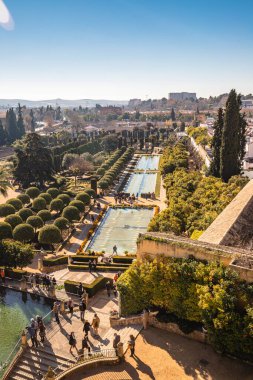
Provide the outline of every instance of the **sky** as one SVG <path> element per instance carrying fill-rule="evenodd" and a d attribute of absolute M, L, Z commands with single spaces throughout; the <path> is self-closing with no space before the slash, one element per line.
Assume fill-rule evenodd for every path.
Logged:
<path fill-rule="evenodd" d="M 0 4 L 4 2 L 12 15 L 13 23 L 6 30 L 6 25 L 0 23 L 0 98 L 17 98 L 35 100 L 59 98 L 68 99 L 102 99 L 125 100 L 132 98 L 158 98 L 167 97 L 169 92 L 186 91 L 197 92 L 197 96 L 207 97 L 227 92 L 232 88 L 244 94 L 253 93 L 253 25 L 252 21 L 253 7 L 253 0 L 168 0 L 0 0 Z"/>

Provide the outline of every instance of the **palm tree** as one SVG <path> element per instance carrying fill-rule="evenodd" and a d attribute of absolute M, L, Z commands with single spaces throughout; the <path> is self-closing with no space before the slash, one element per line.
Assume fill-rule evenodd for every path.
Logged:
<path fill-rule="evenodd" d="M 4 168 L 0 168 L 0 194 L 6 197 L 7 196 L 7 192 L 8 188 L 11 188 L 11 185 L 9 181 L 9 178 L 7 170 Z"/>

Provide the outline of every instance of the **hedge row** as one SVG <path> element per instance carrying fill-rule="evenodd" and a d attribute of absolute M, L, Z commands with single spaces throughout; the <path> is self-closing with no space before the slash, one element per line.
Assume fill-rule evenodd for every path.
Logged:
<path fill-rule="evenodd" d="M 113 263 L 117 263 L 132 264 L 132 263 L 135 258 L 135 257 L 118 256 L 113 256 Z"/>
<path fill-rule="evenodd" d="M 112 279 L 105 277 L 100 277 L 96 278 L 91 284 L 82 283 L 83 286 L 86 291 L 90 297 L 94 296 L 98 291 L 105 288 L 105 283 L 109 280 L 112 286 L 113 281 Z M 80 283 L 81 282 L 78 282 L 66 280 L 64 283 L 65 291 L 70 293 L 77 294 L 78 294 L 78 287 Z"/>
<path fill-rule="evenodd" d="M 67 264 L 68 262 L 68 257 L 66 256 L 62 256 L 60 257 L 47 259 L 43 259 L 43 266 L 48 267 L 54 266 Z"/>
<path fill-rule="evenodd" d="M 23 277 L 21 276 L 27 275 L 27 272 L 23 270 L 19 269 L 9 268 L 0 267 L 0 268 L 4 268 L 5 270 L 5 276 L 8 278 L 20 280 Z"/>
<path fill-rule="evenodd" d="M 123 272 L 129 268 L 129 265 L 123 266 L 112 265 L 108 265 L 98 264 L 96 268 L 97 271 L 104 272 L 119 271 Z M 80 271 L 82 270 L 84 271 L 89 269 L 89 268 L 88 264 L 79 265 L 71 264 L 69 266 L 68 264 L 68 269 L 73 271 L 76 270 Z"/>

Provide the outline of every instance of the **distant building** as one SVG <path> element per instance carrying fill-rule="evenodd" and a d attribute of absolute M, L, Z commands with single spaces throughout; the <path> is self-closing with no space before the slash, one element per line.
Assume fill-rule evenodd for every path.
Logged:
<path fill-rule="evenodd" d="M 135 108 L 141 105 L 142 102 L 141 99 L 135 98 L 134 99 L 130 99 L 128 105 L 129 108 Z"/>
<path fill-rule="evenodd" d="M 249 99 L 245 100 L 242 100 L 242 107 L 245 108 L 253 108 L 253 99 Z"/>
<path fill-rule="evenodd" d="M 99 110 L 101 115 L 105 115 L 112 114 L 121 115 L 122 113 L 122 109 L 121 107 L 113 106 L 107 106 L 105 107 L 101 107 Z"/>
<path fill-rule="evenodd" d="M 196 93 L 183 92 L 179 92 L 177 93 L 169 93 L 169 100 L 174 100 L 178 101 L 189 100 L 191 99 L 196 100 L 197 98 Z"/>

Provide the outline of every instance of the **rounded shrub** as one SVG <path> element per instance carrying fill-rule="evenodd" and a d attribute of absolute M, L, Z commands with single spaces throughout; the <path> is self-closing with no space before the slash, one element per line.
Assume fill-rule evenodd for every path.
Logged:
<path fill-rule="evenodd" d="M 5 217 L 12 214 L 15 214 L 16 211 L 14 207 L 10 204 L 1 204 L 0 207 L 0 217 Z"/>
<path fill-rule="evenodd" d="M 23 203 L 21 204 L 25 205 L 30 203 L 30 197 L 26 194 L 20 194 L 17 196 L 17 200 L 18 199 Z"/>
<path fill-rule="evenodd" d="M 80 200 L 82 202 L 86 205 L 89 205 L 90 203 L 90 197 L 86 192 L 82 192 L 78 194 L 77 193 L 76 200 Z"/>
<path fill-rule="evenodd" d="M 98 168 L 96 172 L 97 175 L 102 176 L 105 174 L 105 169 L 101 167 L 102 168 Z"/>
<path fill-rule="evenodd" d="M 62 240 L 61 233 L 60 229 L 55 225 L 49 225 L 42 227 L 39 232 L 38 239 L 39 243 L 44 244 L 53 244 L 58 243 Z"/>
<path fill-rule="evenodd" d="M 16 240 L 23 242 L 28 242 L 34 239 L 34 231 L 32 226 L 26 223 L 22 223 L 24 224 L 20 224 L 14 228 L 13 233 L 13 238 Z"/>
<path fill-rule="evenodd" d="M 52 216 L 49 210 L 42 210 L 38 212 L 37 215 L 38 216 L 44 221 L 44 223 L 51 220 Z"/>
<path fill-rule="evenodd" d="M 59 190 L 56 188 L 49 188 L 47 191 L 47 193 L 51 195 L 52 198 L 56 198 L 59 194 Z"/>
<path fill-rule="evenodd" d="M 21 208 L 23 209 L 19 210 L 17 214 L 20 216 L 23 221 L 26 221 L 29 216 L 33 215 L 33 213 L 31 209 L 27 208 Z"/>
<path fill-rule="evenodd" d="M 10 199 L 5 203 L 8 204 L 12 205 L 15 209 L 16 210 L 18 211 L 19 210 L 23 207 L 23 205 L 21 201 L 22 200 L 20 200 L 16 198 L 12 198 Z"/>
<path fill-rule="evenodd" d="M 96 192 L 92 189 L 86 189 L 85 191 L 90 197 L 95 198 L 96 198 Z"/>
<path fill-rule="evenodd" d="M 40 192 L 40 190 L 36 187 L 30 187 L 24 192 L 32 199 L 34 199 L 39 196 Z"/>
<path fill-rule="evenodd" d="M 43 227 L 44 223 L 41 217 L 40 217 L 36 215 L 32 216 L 29 216 L 27 219 L 26 223 L 32 226 L 35 230 L 35 231 L 40 228 Z"/>
<path fill-rule="evenodd" d="M 52 198 L 50 194 L 46 193 L 42 193 L 38 196 L 41 197 L 45 200 L 47 205 L 49 205 L 52 200 Z"/>
<path fill-rule="evenodd" d="M 74 200 L 70 202 L 69 205 L 69 206 L 73 206 L 77 208 L 81 213 L 85 211 L 85 205 L 82 201 L 78 200 Z"/>
<path fill-rule="evenodd" d="M 57 199 L 61 199 L 64 205 L 65 206 L 66 206 L 70 203 L 71 199 L 69 195 L 67 194 L 61 194 L 57 196 Z"/>
<path fill-rule="evenodd" d="M 66 218 L 62 217 L 57 218 L 54 222 L 54 225 L 60 229 L 61 231 L 68 228 L 69 226 L 69 222 Z"/>
<path fill-rule="evenodd" d="M 39 197 L 34 199 L 32 204 L 32 208 L 37 211 L 41 210 L 46 209 L 46 202 L 44 198 Z"/>
<path fill-rule="evenodd" d="M 109 186 L 108 182 L 104 180 L 102 180 L 98 182 L 98 187 L 102 189 L 103 190 L 107 189 Z"/>
<path fill-rule="evenodd" d="M 17 214 L 13 214 L 11 215 L 10 215 L 5 218 L 5 222 L 11 225 L 12 229 L 13 229 L 18 225 L 23 223 L 23 222 L 22 218 L 18 215 Z"/>
<path fill-rule="evenodd" d="M 58 198 L 56 198 L 52 200 L 50 204 L 50 208 L 51 212 L 53 210 L 58 212 L 62 210 L 64 208 L 64 204 L 62 200 Z"/>
<path fill-rule="evenodd" d="M 6 222 L 0 222 L 0 240 L 11 238 L 12 238 L 12 228 L 10 224 Z"/>
<path fill-rule="evenodd" d="M 62 217 L 66 218 L 69 222 L 71 222 L 79 220 L 80 216 L 80 213 L 78 209 L 74 206 L 68 206 L 64 208 L 62 213 Z"/>

